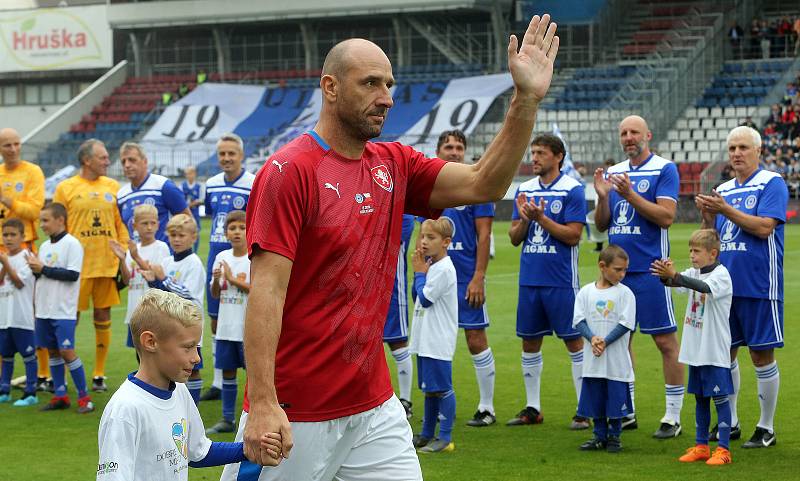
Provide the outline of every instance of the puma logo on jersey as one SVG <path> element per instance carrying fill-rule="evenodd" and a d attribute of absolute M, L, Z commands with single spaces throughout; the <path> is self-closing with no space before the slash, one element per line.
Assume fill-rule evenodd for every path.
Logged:
<path fill-rule="evenodd" d="M 330 189 L 336 192 L 338 198 L 341 198 L 339 190 L 339 183 L 336 183 L 336 184 L 335 188 L 331 183 L 327 183 L 327 181 L 324 186 L 326 189 Z"/>
<path fill-rule="evenodd" d="M 272 163 L 273 164 L 278 167 L 280 173 L 282 173 L 282 168 L 286 163 L 287 165 L 288 161 L 281 163 L 280 164 L 277 160 L 273 160 Z"/>

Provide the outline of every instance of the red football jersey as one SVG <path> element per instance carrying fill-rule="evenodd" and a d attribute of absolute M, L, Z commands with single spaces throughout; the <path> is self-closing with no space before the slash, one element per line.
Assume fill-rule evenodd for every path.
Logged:
<path fill-rule="evenodd" d="M 384 356 L 382 336 L 396 270 L 404 212 L 430 218 L 436 218 L 442 212 L 429 208 L 429 199 L 437 176 L 445 162 L 439 159 L 430 159 L 410 147 L 395 143 L 367 143 L 361 159 L 350 159 L 337 154 L 312 132 L 299 137 L 276 152 L 258 172 L 247 208 L 247 239 L 251 255 L 254 247 L 284 256 L 293 261 L 282 321 L 282 332 L 277 348 L 275 378 L 277 395 L 291 421 L 324 421 L 363 412 L 381 404 L 392 395 L 391 381 Z M 245 392 L 244 409 L 249 411 L 249 403 Z"/>

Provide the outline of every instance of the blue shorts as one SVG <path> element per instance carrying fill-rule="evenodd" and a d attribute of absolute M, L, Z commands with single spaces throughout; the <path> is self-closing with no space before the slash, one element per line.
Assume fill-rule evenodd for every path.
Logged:
<path fill-rule="evenodd" d="M 622 283 L 631 289 L 636 299 L 636 322 L 641 333 L 653 335 L 669 333 L 677 331 L 672 302 L 671 289 L 663 284 L 659 278 L 649 273 L 627 273 Z"/>
<path fill-rule="evenodd" d="M 458 322 L 459 328 L 470 329 L 475 330 L 488 328 L 489 324 L 489 320 L 487 308 L 485 302 L 480 308 L 474 308 L 470 306 L 466 298 L 468 283 L 457 283 L 458 299 Z"/>
<path fill-rule="evenodd" d="M 241 368 L 245 368 L 244 352 L 243 347 L 243 342 L 237 341 L 231 341 L 216 339 L 216 351 L 214 361 L 214 368 L 225 370 L 233 370 Z"/>
<path fill-rule="evenodd" d="M 632 404 L 630 397 L 629 383 L 600 378 L 583 377 L 581 393 L 577 412 L 579 416 L 591 418 L 605 418 L 614 419 L 626 417 L 631 413 L 630 408 Z"/>
<path fill-rule="evenodd" d="M 783 302 L 774 300 L 742 297 L 733 296 L 729 318 L 731 331 L 732 347 L 747 346 L 753 350 L 763 350 L 783 347 Z"/>
<path fill-rule="evenodd" d="M 405 263 L 401 261 L 398 264 L 398 268 L 391 299 L 384 327 L 383 338 L 383 342 L 400 342 L 408 340 L 408 305 L 407 296 L 408 288 L 406 280 Z"/>
<path fill-rule="evenodd" d="M 418 386 L 424 393 L 442 392 L 446 392 L 453 389 L 452 374 L 452 361 L 445 361 L 421 356 L 417 356 Z"/>
<path fill-rule="evenodd" d="M 716 366 L 704 365 L 706 366 L 689 366 L 689 376 L 687 388 L 687 392 L 698 395 L 702 397 L 710 397 L 728 395 L 734 393 L 730 368 L 724 368 Z"/>
<path fill-rule="evenodd" d="M 580 337 L 580 333 L 572 327 L 573 313 L 576 293 L 573 288 L 533 286 L 519 286 L 516 333 L 518 337 L 526 340 L 537 339 L 555 332 L 558 337 L 565 340 L 576 339 Z"/>
<path fill-rule="evenodd" d="M 230 247 L 221 248 L 217 248 L 213 246 L 210 246 L 208 256 L 206 270 L 206 293 L 207 311 L 210 317 L 217 318 L 219 309 L 219 299 L 214 297 L 211 292 L 211 288 L 210 284 L 213 274 L 213 267 L 217 254 L 225 250 L 230 249 Z"/>
<path fill-rule="evenodd" d="M 135 348 L 135 346 L 132 339 L 132 335 L 131 331 L 130 326 L 129 324 L 126 324 L 126 329 L 127 333 L 126 340 L 126 347 L 133 348 Z"/>
<path fill-rule="evenodd" d="M 36 322 L 35 337 L 37 346 L 50 349 L 75 349 L 75 332 L 77 321 L 73 319 L 65 319 L 61 320 L 55 319 L 44 319 L 36 318 Z"/>
<path fill-rule="evenodd" d="M 19 353 L 24 357 L 34 355 L 36 346 L 35 335 L 33 330 L 12 327 L 8 328 L 0 329 L 0 355 L 4 357 L 13 357 L 15 353 Z"/>

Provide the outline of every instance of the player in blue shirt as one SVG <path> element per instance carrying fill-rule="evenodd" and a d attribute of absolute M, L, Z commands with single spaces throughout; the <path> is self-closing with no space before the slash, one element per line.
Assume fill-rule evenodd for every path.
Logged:
<path fill-rule="evenodd" d="M 489 345 L 485 329 L 490 325 L 485 302 L 485 278 L 490 252 L 490 239 L 495 208 L 493 203 L 446 208 L 441 216 L 450 219 L 454 226 L 454 233 L 448 252 L 456 269 L 457 276 L 459 307 L 459 327 L 464 329 L 467 343 L 474 365 L 480 396 L 479 404 L 475 414 L 468 422 L 467 426 L 482 427 L 496 423 L 493 401 L 495 373 L 495 363 L 492 351 Z M 442 132 L 437 143 L 436 156 L 446 161 L 463 163 L 467 144 L 466 137 L 460 129 Z"/>
<path fill-rule="evenodd" d="M 785 182 L 779 174 L 760 169 L 759 160 L 762 142 L 759 133 L 752 128 L 741 126 L 733 129 L 727 137 L 729 160 L 736 177 L 721 185 L 709 195 L 698 194 L 695 201 L 702 214 L 704 227 L 715 228 L 719 232 L 721 241 L 720 261 L 729 270 L 733 283 L 733 296 L 730 314 L 732 371 L 734 394 L 730 395 L 732 416 L 731 427 L 731 439 L 738 439 L 741 435 L 736 408 L 740 379 L 737 355 L 739 346 L 748 346 L 757 377 L 760 417 L 753 435 L 742 447 L 747 449 L 775 446 L 774 417 L 777 404 L 780 379 L 773 349 L 783 347 L 783 252 L 788 192 Z M 717 427 L 711 437 L 717 438 Z"/>
<path fill-rule="evenodd" d="M 583 363 L 583 343 L 580 332 L 572 327 L 575 296 L 580 286 L 578 274 L 578 251 L 586 216 L 585 192 L 581 183 L 561 172 L 566 147 L 557 136 L 546 134 L 535 137 L 531 145 L 534 178 L 522 183 L 516 192 L 509 235 L 513 246 L 521 245 L 517 318 L 517 334 L 522 340 L 522 371 L 528 404 L 507 425 L 537 424 L 542 422 L 540 395 L 541 376 L 543 364 L 541 351 L 543 336 L 555 334 L 564 341 L 572 362 L 572 374 L 577 400 L 580 400 Z M 575 414 L 571 424 L 571 429 L 588 429 L 589 420 Z"/>
<path fill-rule="evenodd" d="M 206 296 L 212 331 L 212 356 L 216 351 L 215 335 L 219 306 L 219 300 L 211 295 L 210 286 L 214 260 L 219 253 L 232 248 L 225 235 L 225 225 L 228 212 L 236 210 L 245 211 L 255 176 L 243 168 L 244 152 L 244 145 L 241 137 L 232 133 L 222 134 L 217 143 L 218 162 L 222 172 L 208 179 L 206 183 L 204 204 L 206 214 L 211 220 L 208 257 L 206 269 Z M 211 387 L 200 397 L 201 401 L 219 399 L 222 391 L 222 371 L 214 368 L 214 378 Z"/>
<path fill-rule="evenodd" d="M 666 401 L 666 412 L 654 437 L 661 439 L 677 437 L 681 433 L 680 416 L 684 394 L 684 367 L 678 363 L 679 346 L 670 290 L 648 272 L 652 261 L 669 258 L 668 230 L 675 218 L 679 188 L 679 177 L 675 163 L 651 153 L 649 146 L 652 135 L 644 119 L 635 115 L 624 118 L 619 127 L 620 144 L 628 159 L 609 168 L 606 176 L 601 168 L 594 172 L 594 186 L 598 196 L 595 217 L 596 225 L 600 231 L 608 230 L 609 242 L 621 246 L 630 256 L 628 271 L 623 283 L 634 292 L 638 306 L 647 306 L 647 309 L 637 309 L 636 319 L 640 332 L 651 335 L 662 355 L 664 370 Z M 623 420 L 623 429 L 636 428 L 636 418 L 632 415 Z M 630 387 L 633 399 L 633 382 Z"/>
<path fill-rule="evenodd" d="M 191 213 L 198 225 L 198 239 L 194 245 L 194 251 L 197 253 L 201 223 L 199 208 L 204 202 L 205 196 L 205 186 L 196 180 L 196 167 L 189 166 L 184 169 L 185 180 L 181 183 L 181 189 Z"/>
<path fill-rule="evenodd" d="M 408 292 L 407 275 L 407 256 L 410 240 L 414 229 L 415 217 L 411 215 L 403 215 L 402 231 L 395 282 L 393 287 L 391 300 L 384 327 L 383 341 L 388 344 L 397 367 L 399 398 L 409 419 L 412 415 L 411 391 L 413 376 L 413 363 L 408 347 L 408 307 L 407 296 Z"/>
<path fill-rule="evenodd" d="M 167 242 L 165 227 L 171 216 L 183 213 L 190 215 L 191 213 L 187 205 L 182 192 L 172 181 L 163 176 L 150 173 L 148 169 L 148 160 L 142 146 L 133 142 L 124 142 L 120 149 L 120 160 L 124 175 L 130 182 L 121 187 L 117 195 L 117 203 L 123 221 L 128 228 L 131 239 L 138 242 L 138 235 L 133 227 L 134 217 L 133 211 L 138 205 L 147 204 L 155 206 L 158 211 L 159 226 L 156 235 L 156 239 Z"/>

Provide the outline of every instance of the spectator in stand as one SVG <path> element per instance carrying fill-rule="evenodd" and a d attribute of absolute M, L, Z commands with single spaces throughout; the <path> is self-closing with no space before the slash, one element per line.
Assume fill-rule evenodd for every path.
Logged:
<path fill-rule="evenodd" d="M 198 72 L 196 79 L 196 85 L 198 86 L 202 84 L 207 81 L 207 76 L 206 72 L 202 69 Z"/>
<path fill-rule="evenodd" d="M 775 29 L 777 36 L 775 44 L 773 47 L 773 53 L 780 57 L 789 56 L 789 42 L 792 31 L 792 24 L 788 16 L 784 16 L 778 21 Z"/>
<path fill-rule="evenodd" d="M 743 30 L 735 20 L 734 20 L 732 25 L 728 32 L 728 35 L 732 52 L 733 58 L 738 59 L 742 59 L 742 41 L 744 34 Z"/>
<path fill-rule="evenodd" d="M 766 60 L 770 58 L 770 50 L 771 46 L 770 33 L 770 28 L 766 20 L 762 20 L 759 25 L 759 31 L 758 35 L 761 52 L 761 58 Z"/>
<path fill-rule="evenodd" d="M 186 96 L 190 91 L 190 89 L 188 85 L 184 82 L 182 83 L 181 83 L 177 90 L 178 98 L 182 98 Z"/>
<path fill-rule="evenodd" d="M 794 41 L 794 56 L 798 56 L 800 53 L 800 15 L 795 20 L 793 25 Z"/>
<path fill-rule="evenodd" d="M 739 125 L 741 125 L 750 127 L 754 129 L 757 129 L 757 127 L 750 116 L 746 116 L 745 120 Z"/>
<path fill-rule="evenodd" d="M 756 58 L 760 47 L 760 31 L 761 31 L 758 20 L 754 19 L 751 23 L 750 32 L 750 47 L 749 58 Z"/>

